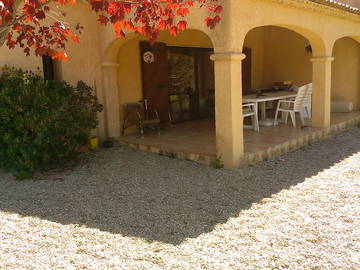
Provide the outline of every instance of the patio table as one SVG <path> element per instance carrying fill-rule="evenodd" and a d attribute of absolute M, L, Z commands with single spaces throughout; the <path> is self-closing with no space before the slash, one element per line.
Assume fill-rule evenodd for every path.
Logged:
<path fill-rule="evenodd" d="M 255 103 L 257 109 L 259 102 L 261 105 L 261 119 L 260 124 L 264 123 L 266 119 L 266 102 L 284 99 L 292 98 L 296 97 L 297 93 L 294 91 L 276 91 L 272 92 L 269 92 L 261 94 L 260 95 L 256 94 L 247 95 L 243 96 L 243 103 Z"/>

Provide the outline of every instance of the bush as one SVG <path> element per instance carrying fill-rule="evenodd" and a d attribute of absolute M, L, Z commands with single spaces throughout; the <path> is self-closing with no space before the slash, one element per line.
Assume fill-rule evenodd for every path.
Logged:
<path fill-rule="evenodd" d="M 97 127 L 97 113 L 103 109 L 93 94 L 92 88 L 80 81 L 75 88 L 65 82 L 53 81 L 46 81 L 41 77 L 30 72 L 25 72 L 19 69 L 5 67 L 0 78 L 0 166 L 15 173 L 18 180 L 30 177 L 35 171 L 53 168 L 66 162 L 78 160 L 79 154 L 79 148 L 88 145 L 91 130 Z"/>

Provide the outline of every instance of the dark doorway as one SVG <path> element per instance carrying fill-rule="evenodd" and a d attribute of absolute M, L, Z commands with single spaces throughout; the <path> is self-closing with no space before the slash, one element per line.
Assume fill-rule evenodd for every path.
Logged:
<path fill-rule="evenodd" d="M 214 78 L 214 67 L 213 63 L 210 59 L 210 55 L 213 53 L 213 49 L 208 48 L 180 47 L 168 46 L 168 56 L 170 75 L 170 86 L 169 90 L 170 106 L 170 110 L 174 121 L 181 121 L 205 118 L 212 116 L 211 112 L 214 110 L 214 103 L 209 101 L 209 99 L 213 100 Z M 208 92 L 212 93 L 210 98 Z"/>
<path fill-rule="evenodd" d="M 168 46 L 164 43 L 156 43 L 151 45 L 147 42 L 141 42 L 140 45 L 142 64 L 142 75 L 143 97 L 150 100 L 151 104 L 159 113 L 160 118 L 162 122 L 167 122 L 171 121 L 176 122 L 214 117 L 215 113 L 215 87 L 214 64 L 209 58 L 213 52 L 213 48 L 186 47 Z M 244 47 L 244 53 L 247 57 L 242 61 L 243 95 L 251 93 L 251 49 Z"/>
<path fill-rule="evenodd" d="M 213 62 L 209 59 L 214 50 L 210 48 L 185 47 L 167 46 L 163 43 L 156 43 L 152 46 L 147 42 L 141 42 L 142 76 L 143 94 L 144 98 L 151 99 L 152 106 L 159 111 L 161 122 L 166 122 L 170 121 L 177 122 L 199 119 L 213 116 L 214 106 L 214 67 Z"/>

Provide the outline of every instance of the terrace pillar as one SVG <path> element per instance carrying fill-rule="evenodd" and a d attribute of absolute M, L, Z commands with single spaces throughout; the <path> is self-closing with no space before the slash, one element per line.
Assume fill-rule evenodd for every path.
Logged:
<path fill-rule="evenodd" d="M 215 94 L 216 128 L 216 140 L 217 156 L 220 160 L 226 169 L 234 170 L 240 167 L 241 161 L 244 156 L 243 127 L 242 104 L 242 68 L 241 61 L 245 59 L 245 55 L 241 53 L 232 53 L 217 53 L 212 55 L 211 58 L 215 63 Z"/>
<path fill-rule="evenodd" d="M 107 135 L 110 138 L 115 138 L 120 136 L 120 109 L 118 88 L 118 84 L 117 80 L 118 76 L 118 69 L 119 65 L 116 63 L 106 62 L 101 64 L 102 68 L 104 99 L 105 103 L 104 105 L 106 121 Z"/>
<path fill-rule="evenodd" d="M 325 56 L 321 57 L 315 57 L 310 59 L 313 64 L 313 91 L 312 104 L 313 102 L 312 111 L 312 126 L 316 127 L 325 128 L 330 127 L 331 109 L 331 64 L 334 58 L 330 56 Z"/>

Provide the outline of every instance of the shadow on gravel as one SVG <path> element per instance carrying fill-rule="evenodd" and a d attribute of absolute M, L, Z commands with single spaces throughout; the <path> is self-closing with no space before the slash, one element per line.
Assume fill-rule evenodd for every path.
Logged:
<path fill-rule="evenodd" d="M 312 146 L 284 155 L 280 158 L 235 172 L 217 170 L 192 163 L 123 149 L 114 149 L 100 152 L 94 161 L 84 167 L 65 172 L 41 176 L 42 180 L 19 182 L 11 180 L 0 180 L 0 211 L 13 212 L 25 216 L 36 216 L 43 219 L 63 224 L 78 224 L 108 232 L 134 237 L 144 238 L 149 241 L 160 241 L 172 244 L 179 244 L 187 238 L 195 238 L 201 234 L 210 232 L 218 224 L 225 223 L 229 218 L 238 216 L 240 211 L 248 209 L 254 203 L 304 181 L 308 177 L 313 176 L 355 153 L 360 152 L 360 144 L 356 141 L 360 136 L 360 129 L 355 129 L 348 132 L 334 136 Z"/>

